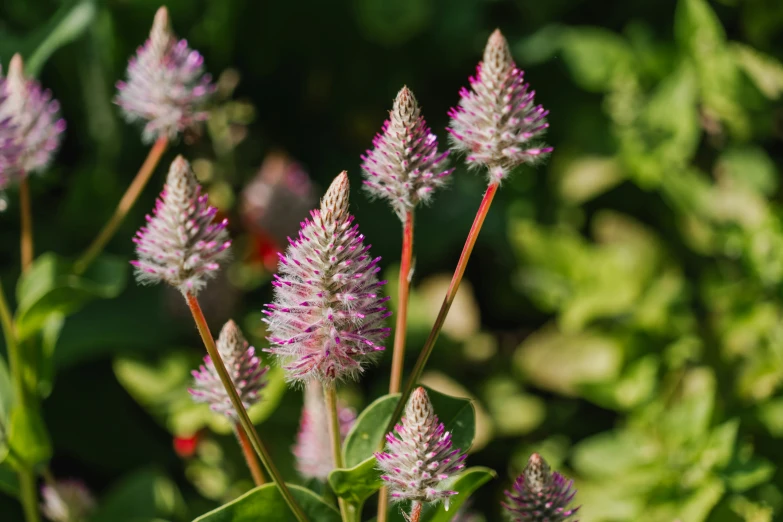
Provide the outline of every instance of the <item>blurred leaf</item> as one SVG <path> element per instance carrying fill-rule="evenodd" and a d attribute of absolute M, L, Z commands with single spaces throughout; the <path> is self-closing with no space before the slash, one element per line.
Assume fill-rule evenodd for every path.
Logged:
<path fill-rule="evenodd" d="M 27 339 L 40 330 L 53 315 L 67 316 L 77 311 L 90 301 L 96 299 L 109 299 L 117 297 L 125 287 L 128 271 L 128 263 L 119 258 L 104 255 L 98 258 L 82 276 L 73 275 L 71 263 L 50 252 L 43 254 L 36 259 L 29 271 L 20 278 L 17 288 L 17 296 L 18 308 L 16 314 L 17 335 L 20 341 Z"/>
<path fill-rule="evenodd" d="M 589 331 L 568 334 L 557 331 L 551 324 L 527 337 L 517 349 L 514 355 L 515 366 L 531 383 L 539 387 L 567 395 L 578 395 L 582 385 L 593 383 L 609 382 L 617 378 L 622 367 L 624 358 L 622 345 L 618 340 L 607 337 L 597 332 Z"/>
<path fill-rule="evenodd" d="M 493 420 L 499 434 L 505 436 L 517 436 L 526 434 L 539 427 L 546 417 L 546 407 L 544 401 L 535 395 L 523 393 L 517 383 L 510 379 L 505 379 L 501 377 L 494 377 L 486 384 L 483 396 Z"/>
<path fill-rule="evenodd" d="M 8 419 L 15 400 L 13 386 L 7 365 L 4 359 L 0 356 L 0 427 L 7 425 Z M 2 432 L 0 432 L 0 439 L 2 436 Z"/>
<path fill-rule="evenodd" d="M 197 518 L 193 522 L 297 522 L 296 518 L 287 506 L 275 484 L 267 484 L 256 488 L 235 500 Z M 299 486 L 289 484 L 288 487 L 307 517 L 314 522 L 340 522 L 340 516 L 338 512 L 321 498 L 309 490 Z"/>
<path fill-rule="evenodd" d="M 358 511 L 361 511 L 361 507 L 368 498 L 381 488 L 382 482 L 375 457 L 370 457 L 358 465 L 351 468 L 341 469 L 335 469 L 329 474 L 328 481 L 333 491 L 338 497 L 346 499 L 350 503 L 354 505 Z"/>
<path fill-rule="evenodd" d="M 626 40 L 615 33 L 602 28 L 594 27 L 576 27 L 567 29 L 562 35 L 562 57 L 576 83 L 586 90 L 596 92 L 608 91 L 617 75 L 635 66 L 632 52 Z"/>
<path fill-rule="evenodd" d="M 655 463 L 658 456 L 658 449 L 653 440 L 643 434 L 626 430 L 600 433 L 584 440 L 574 446 L 572 457 L 574 467 L 580 475 L 599 479 L 624 476 L 633 470 Z"/>
<path fill-rule="evenodd" d="M 606 383 L 586 384 L 580 387 L 585 397 L 605 407 L 620 410 L 629 410 L 648 400 L 655 391 L 657 384 L 659 365 L 658 357 L 654 355 L 648 355 L 630 364 L 628 368 L 618 380 Z"/>
<path fill-rule="evenodd" d="M 393 394 L 383 396 L 375 400 L 360 413 L 345 439 L 343 446 L 344 459 L 347 467 L 352 468 L 371 458 L 378 448 L 385 435 L 385 429 L 393 413 L 400 395 Z"/>
<path fill-rule="evenodd" d="M 783 90 L 783 65 L 780 61 L 773 57 L 760 52 L 750 46 L 732 41 L 729 45 L 729 49 L 736 63 L 754 83 L 759 90 L 768 98 L 773 100 L 779 98 Z"/>
<path fill-rule="evenodd" d="M 769 482 L 775 473 L 776 467 L 770 462 L 764 459 L 757 457 L 753 457 L 745 461 L 739 461 L 733 462 L 723 471 L 728 485 L 733 491 L 742 492 Z"/>
<path fill-rule="evenodd" d="M 63 5 L 59 10 L 36 35 L 36 40 L 33 44 L 35 50 L 26 61 L 26 72 L 31 76 L 36 77 L 45 63 L 55 51 L 81 36 L 92 23 L 95 18 L 97 11 L 94 0 L 76 0 Z"/>
<path fill-rule="evenodd" d="M 17 403 L 11 413 L 8 429 L 8 444 L 25 463 L 35 466 L 42 463 L 46 463 L 52 456 L 52 449 L 51 442 L 44 423 L 39 406 L 29 400 L 24 403 Z"/>
<path fill-rule="evenodd" d="M 778 190 L 778 174 L 775 164 L 763 148 L 755 146 L 729 148 L 722 152 L 716 163 L 715 169 L 716 175 L 729 177 L 733 184 L 741 185 L 770 197 Z"/>
<path fill-rule="evenodd" d="M 581 204 L 594 198 L 609 190 L 621 182 L 624 177 L 621 166 L 615 157 L 584 156 L 575 159 L 566 166 L 559 181 L 559 188 L 560 194 L 569 204 Z"/>
<path fill-rule="evenodd" d="M 432 0 L 365 0 L 353 2 L 359 24 L 367 39 L 388 46 L 394 46 L 399 45 L 414 37 L 426 27 L 432 14 Z"/>
<path fill-rule="evenodd" d="M 159 471 L 148 469 L 138 471 L 120 480 L 117 484 L 113 485 L 109 491 L 101 500 L 95 513 L 91 518 L 91 522 L 137 522 L 154 519 L 158 517 L 170 517 L 181 514 L 185 508 L 183 499 L 175 483 Z"/>

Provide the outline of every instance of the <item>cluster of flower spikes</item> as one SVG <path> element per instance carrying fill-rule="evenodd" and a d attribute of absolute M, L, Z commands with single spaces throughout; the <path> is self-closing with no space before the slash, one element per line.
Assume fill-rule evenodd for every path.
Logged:
<path fill-rule="evenodd" d="M 279 273 L 274 277 L 275 300 L 264 309 L 271 346 L 267 351 L 279 357 L 289 380 L 302 383 L 315 379 L 325 382 L 354 378 L 384 350 L 383 342 L 390 330 L 382 325 L 390 314 L 384 304 L 388 299 L 381 295 L 381 286 L 387 282 L 377 280 L 379 258 L 372 258 L 353 218 L 348 212 L 349 182 L 344 171 L 333 182 L 321 202 L 320 209 L 311 212 L 311 218 L 302 223 L 298 237 L 290 242 L 285 254 L 280 254 Z"/>
<path fill-rule="evenodd" d="M 204 73 L 203 58 L 198 52 L 189 48 L 186 40 L 177 40 L 170 27 L 168 12 L 165 7 L 160 7 L 155 16 L 149 39 L 137 50 L 137 54 L 130 59 L 127 71 L 127 81 L 117 83 L 118 93 L 114 101 L 122 108 L 128 122 L 145 121 L 142 138 L 147 142 L 162 137 L 174 138 L 185 130 L 206 119 L 208 114 L 202 108 L 216 88 L 209 75 Z"/>
<path fill-rule="evenodd" d="M 516 480 L 513 487 L 514 491 L 505 491 L 506 499 L 503 506 L 515 522 L 564 522 L 576 513 L 579 507 L 573 508 L 569 507 L 575 496 L 576 491 L 573 487 L 573 481 L 567 479 L 557 472 L 552 472 L 544 459 L 539 455 L 534 453 L 529 459 L 528 463 L 523 472 Z"/>
<path fill-rule="evenodd" d="M 418 387 L 411 395 L 401 422 L 395 426 L 395 432 L 386 435 L 386 453 L 375 453 L 379 469 L 384 473 L 381 478 L 386 482 L 393 500 L 400 501 L 407 500 L 424 503 L 430 503 L 444 500 L 447 507 L 449 498 L 458 492 L 442 489 L 442 482 L 452 477 L 465 467 L 464 462 L 467 454 L 461 454 L 461 450 L 452 448 L 451 434 L 438 419 L 434 412 L 432 405 L 424 388 Z"/>
<path fill-rule="evenodd" d="M 133 240 L 136 244 L 136 250 L 139 260 L 130 262 L 135 266 L 137 280 L 141 283 L 157 283 L 163 281 L 177 288 L 184 294 L 197 294 L 205 285 L 207 280 L 216 274 L 220 262 L 228 256 L 230 241 L 226 228 L 228 220 L 214 222 L 218 210 L 208 204 L 208 197 L 198 184 L 189 164 L 182 156 L 178 156 L 171 165 L 165 185 L 151 216 L 146 215 L 147 225 L 139 230 Z"/>
<path fill-rule="evenodd" d="M 49 165 L 60 144 L 62 134 L 66 127 L 65 120 L 59 117 L 59 103 L 51 98 L 51 92 L 44 90 L 38 82 L 25 76 L 23 60 L 17 53 L 10 61 L 7 78 L 0 78 L 0 191 L 31 173 L 42 171 Z"/>
<path fill-rule="evenodd" d="M 95 507 L 95 499 L 86 486 L 80 480 L 70 479 L 68 480 L 58 480 L 52 484 L 46 484 L 41 487 L 42 503 L 40 507 L 42 515 L 52 522 L 77 522 L 85 519 Z"/>
<path fill-rule="evenodd" d="M 262 390 L 266 385 L 265 376 L 269 368 L 262 365 L 260 359 L 256 355 L 254 347 L 250 346 L 239 328 L 233 320 L 229 320 L 222 328 L 216 344 L 218 352 L 229 374 L 244 407 L 248 409 L 260 400 Z M 209 355 L 204 357 L 204 364 L 192 372 L 194 379 L 194 385 L 189 391 L 194 401 L 209 404 L 212 410 L 236 421 L 239 417 Z"/>
<path fill-rule="evenodd" d="M 434 189 L 444 184 L 453 169 L 447 169 L 448 150 L 439 154 L 437 137 L 432 133 L 422 115 L 414 95 L 407 87 L 403 87 L 396 96 L 389 119 L 385 121 L 381 133 L 377 134 L 373 140 L 373 149 L 369 150 L 362 157 L 362 168 L 365 178 L 365 188 L 372 196 L 387 200 L 403 222 L 407 213 L 416 207 L 418 203 L 428 201 Z"/>
<path fill-rule="evenodd" d="M 296 444 L 293 449 L 293 453 L 296 459 L 296 467 L 301 476 L 306 479 L 314 479 L 325 481 L 335 466 L 332 452 L 328 412 L 324 406 L 323 385 L 315 380 L 305 383 L 304 402 Z M 355 411 L 338 401 L 338 419 L 342 438 L 346 436 L 354 424 L 356 417 Z"/>
<path fill-rule="evenodd" d="M 475 76 L 470 78 L 471 90 L 464 88 L 460 91 L 459 106 L 450 110 L 451 121 L 449 130 L 453 149 L 467 153 L 466 160 L 470 166 L 483 166 L 488 168 L 489 183 L 499 183 L 505 179 L 513 168 L 523 163 L 531 163 L 551 152 L 552 148 L 541 145 L 538 139 L 548 126 L 545 119 L 548 112 L 540 105 L 534 105 L 534 93 L 524 81 L 524 72 L 518 69 L 511 56 L 507 41 L 497 29 L 490 37 Z"/>

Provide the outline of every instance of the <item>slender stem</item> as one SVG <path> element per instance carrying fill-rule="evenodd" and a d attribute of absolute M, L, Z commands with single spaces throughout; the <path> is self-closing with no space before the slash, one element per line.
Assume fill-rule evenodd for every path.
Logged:
<path fill-rule="evenodd" d="M 256 486 L 260 486 L 266 483 L 264 476 L 250 442 L 240 423 L 236 423 L 234 427 L 236 435 L 238 440 L 248 467 L 250 471 Z"/>
<path fill-rule="evenodd" d="M 307 518 L 290 491 L 272 460 L 268 450 L 256 431 L 238 394 L 231 378 L 222 360 L 197 299 L 192 293 L 186 293 L 185 297 L 207 351 L 238 415 L 240 423 L 270 477 L 274 481 L 286 503 L 300 522 L 307 522 Z"/>
<path fill-rule="evenodd" d="M 408 522 L 419 522 L 422 510 L 422 503 L 414 501 L 411 508 L 411 512 L 408 518 Z"/>
<path fill-rule="evenodd" d="M 342 439 L 337 406 L 336 389 L 333 383 L 324 383 L 323 389 L 325 405 L 328 419 L 332 454 L 335 468 L 344 468 L 344 463 L 342 449 Z M 352 522 L 352 513 L 346 502 L 343 498 L 338 497 L 338 503 L 343 522 Z"/>
<path fill-rule="evenodd" d="M 21 401 L 25 400 L 25 392 L 22 368 L 18 346 L 16 339 L 14 326 L 10 309 L 0 280 L 0 322 L 2 326 L 8 356 L 9 368 L 12 378 L 17 401 Z"/>
<path fill-rule="evenodd" d="M 473 249 L 498 187 L 498 183 L 491 183 L 488 187 L 474 220 L 440 310 L 430 333 L 422 349 L 410 376 L 408 377 L 399 400 L 385 432 L 391 431 L 401 415 L 409 396 L 420 377 L 437 340 L 439 334 L 458 290 Z M 383 444 L 383 440 L 380 440 L 380 448 Z"/>
<path fill-rule="evenodd" d="M 398 293 L 398 307 L 397 311 L 391 375 L 389 393 L 397 393 L 400 389 L 403 372 L 407 325 L 407 316 L 409 296 L 411 263 L 412 259 L 414 227 L 413 218 L 413 210 L 407 212 L 403 230 L 402 249 Z"/>
<path fill-rule="evenodd" d="M 377 516 L 376 518 L 377 522 L 387 522 L 388 514 L 389 493 L 388 488 L 384 487 L 379 491 L 379 496 Z"/>
<path fill-rule="evenodd" d="M 74 270 L 77 274 L 83 273 L 94 260 L 103 250 L 108 242 L 112 238 L 148 182 L 162 156 L 166 150 L 169 143 L 168 137 L 159 137 L 150 150 L 147 157 L 138 172 L 121 199 L 112 216 L 90 245 L 75 263 Z"/>
<path fill-rule="evenodd" d="M 26 522 L 40 522 L 36 485 L 36 477 L 32 470 L 25 468 L 20 468 L 19 472 L 20 490 L 20 495 Z"/>
<path fill-rule="evenodd" d="M 21 225 L 21 242 L 20 246 L 22 271 L 25 272 L 29 269 L 33 261 L 34 255 L 33 228 L 32 221 L 31 200 L 28 180 L 26 176 L 21 179 L 19 187 L 20 189 L 19 195 L 20 199 Z"/>
<path fill-rule="evenodd" d="M 16 398 L 15 408 L 24 408 L 27 401 L 27 396 L 24 384 L 22 368 L 11 313 L 0 281 L 0 321 L 2 325 Z M 22 506 L 25 516 L 26 522 L 39 522 L 38 504 L 36 486 L 36 477 L 34 472 L 25 461 L 18 457 L 9 445 L 9 451 L 15 458 L 17 462 Z"/>

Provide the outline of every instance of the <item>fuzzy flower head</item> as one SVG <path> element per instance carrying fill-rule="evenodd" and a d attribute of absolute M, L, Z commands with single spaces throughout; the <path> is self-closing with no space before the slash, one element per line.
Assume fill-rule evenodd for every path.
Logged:
<path fill-rule="evenodd" d="M 223 327 L 216 344 L 218 351 L 225 366 L 229 373 L 244 407 L 248 409 L 260 400 L 260 393 L 266 384 L 265 375 L 269 368 L 262 365 L 260 360 L 256 355 L 254 347 L 250 346 L 239 328 L 233 320 L 229 320 Z M 194 401 L 209 404 L 212 410 L 234 420 L 238 418 L 229 396 L 217 372 L 214 363 L 209 356 L 205 356 L 203 365 L 192 372 L 195 382 L 193 387 L 189 391 Z"/>
<path fill-rule="evenodd" d="M 291 241 L 284 255 L 280 254 L 279 274 L 274 277 L 275 301 L 266 306 L 269 340 L 272 346 L 267 350 L 279 357 L 290 381 L 303 382 L 314 379 L 325 382 L 357 377 L 384 349 L 383 342 L 390 330 L 382 325 L 390 314 L 384 304 L 388 299 L 381 295 L 381 288 L 385 281 L 378 281 L 379 258 L 373 258 L 348 209 L 349 186 L 347 173 L 343 172 L 336 178 L 323 198 L 319 210 L 311 211 L 311 218 L 303 222 L 297 238 Z"/>
<path fill-rule="evenodd" d="M 215 275 L 222 261 L 227 257 L 230 240 L 226 229 L 227 219 L 215 223 L 217 208 L 209 206 L 207 194 L 203 194 L 188 163 L 182 156 L 178 156 L 171 165 L 165 185 L 151 216 L 147 215 L 147 225 L 139 230 L 133 240 L 136 244 L 136 250 L 139 260 L 130 262 L 136 267 L 136 277 L 139 282 L 153 284 L 163 281 L 177 288 L 184 294 L 188 293 L 195 294 L 205 286 L 207 280 Z"/>
<path fill-rule="evenodd" d="M 414 95 L 407 87 L 403 87 L 397 95 L 389 119 L 385 121 L 381 131 L 373 140 L 373 148 L 363 156 L 362 170 L 366 179 L 364 182 L 366 190 L 373 196 L 387 200 L 403 222 L 406 213 L 410 211 L 419 203 L 428 201 L 434 189 L 444 184 L 452 170 L 447 168 L 448 150 L 440 154 L 437 149 L 437 137 L 431 132 L 424 119 Z"/>
<path fill-rule="evenodd" d="M 0 191 L 12 183 L 19 181 L 30 173 L 42 171 L 49 165 L 60 144 L 62 133 L 66 126 L 65 121 L 59 117 L 59 103 L 51 98 L 51 92 L 44 90 L 38 82 L 25 76 L 23 60 L 18 53 L 10 61 L 7 78 L 0 78 Z"/>
<path fill-rule="evenodd" d="M 118 92 L 115 101 L 122 109 L 128 122 L 145 121 L 142 137 L 145 142 L 164 137 L 174 138 L 185 130 L 206 119 L 208 114 L 201 109 L 215 89 L 210 76 L 204 73 L 203 58 L 198 52 L 189 48 L 186 40 L 177 40 L 171 29 L 168 12 L 165 7 L 160 7 L 155 16 L 149 39 L 137 50 L 137 54 L 130 59 L 127 71 L 127 81 L 117 83 Z"/>
<path fill-rule="evenodd" d="M 524 81 L 524 72 L 518 68 L 513 60 L 506 39 L 497 29 L 490 37 L 475 76 L 470 78 L 471 89 L 461 89 L 459 106 L 450 110 L 451 121 L 449 130 L 453 149 L 467 153 L 466 160 L 470 166 L 484 166 L 489 170 L 489 183 L 498 183 L 505 179 L 513 168 L 521 164 L 534 162 L 551 152 L 553 148 L 543 146 L 538 140 L 548 126 L 545 118 L 548 113 L 542 106 L 534 104 L 534 93 Z"/>
<path fill-rule="evenodd" d="M 579 508 L 568 508 L 575 496 L 576 491 L 573 487 L 573 481 L 567 479 L 557 472 L 552 472 L 544 459 L 535 452 L 529 459 L 528 463 L 523 472 L 516 480 L 514 484 L 514 491 L 505 491 L 506 501 L 502 505 L 511 516 L 512 520 L 516 522 L 562 522 L 567 520 L 576 513 Z"/>
<path fill-rule="evenodd" d="M 52 485 L 44 485 L 41 489 L 42 502 L 41 507 L 41 512 L 47 519 L 53 522 L 85 522 L 87 515 L 95 508 L 95 501 L 91 493 L 81 481 L 75 480 L 61 480 Z"/>
<path fill-rule="evenodd" d="M 296 444 L 293 449 L 293 453 L 296 458 L 296 467 L 302 477 L 306 479 L 314 479 L 326 481 L 330 472 L 335 468 L 332 452 L 328 418 L 323 395 L 323 388 L 320 382 L 314 380 L 308 382 L 305 387 L 304 402 Z M 338 400 L 338 416 L 341 434 L 343 440 L 353 425 L 356 418 L 355 411 L 351 408 L 347 407 Z"/>
<path fill-rule="evenodd" d="M 450 497 L 458 492 L 443 489 L 442 483 L 453 476 L 465 467 L 464 461 L 467 456 L 458 449 L 453 449 L 451 435 L 439 421 L 424 388 L 419 387 L 412 393 L 400 424 L 396 425 L 393 433 L 386 434 L 386 453 L 375 453 L 379 468 L 384 474 L 381 478 L 387 483 L 392 499 L 399 501 L 408 500 L 425 503 L 431 503 L 444 500 L 447 508 Z"/>

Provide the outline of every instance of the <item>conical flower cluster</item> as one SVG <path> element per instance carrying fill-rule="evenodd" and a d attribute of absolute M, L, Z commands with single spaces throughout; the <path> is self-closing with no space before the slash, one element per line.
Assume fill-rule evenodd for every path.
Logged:
<path fill-rule="evenodd" d="M 183 293 L 197 294 L 220 267 L 219 263 L 227 257 L 230 240 L 226 230 L 227 219 L 214 223 L 217 209 L 208 205 L 208 196 L 203 194 L 188 163 L 182 156 L 178 156 L 171 165 L 165 185 L 151 216 L 147 215 L 147 226 L 141 228 L 133 239 L 139 259 L 131 262 L 136 268 L 137 280 L 141 283 L 156 283 L 163 281 L 177 288 Z"/>
<path fill-rule="evenodd" d="M 348 209 L 349 186 L 347 175 L 344 171 L 334 181 L 321 202 L 320 210 L 311 211 L 311 218 L 303 222 L 297 239 L 291 240 L 285 255 L 280 254 L 279 275 L 274 276 L 275 300 L 264 309 L 271 345 L 268 351 L 279 357 L 290 381 L 305 382 L 310 380 L 333 381 L 356 376 L 384 350 L 383 341 L 389 334 L 389 328 L 383 327 L 384 319 L 390 315 L 384 305 L 388 299 L 381 296 L 381 286 L 386 283 L 377 279 L 379 258 L 373 258 Z"/>
<path fill-rule="evenodd" d="M 567 520 L 576 513 L 579 508 L 568 508 L 575 496 L 576 491 L 573 487 L 573 481 L 567 479 L 557 472 L 552 472 L 544 459 L 539 455 L 534 453 L 530 458 L 524 471 L 516 480 L 514 484 L 514 491 L 506 491 L 506 502 L 502 503 L 514 522 L 562 522 Z"/>
<path fill-rule="evenodd" d="M 392 498 L 399 501 L 406 500 L 425 503 L 430 503 L 444 500 L 448 506 L 448 498 L 458 492 L 443 489 L 442 483 L 464 468 L 465 454 L 461 454 L 461 450 L 452 448 L 451 434 L 437 418 L 425 389 L 420 387 L 412 393 L 400 424 L 395 426 L 396 437 L 393 433 L 386 434 L 386 453 L 375 453 L 379 468 L 384 474 L 381 478 L 386 481 Z"/>
<path fill-rule="evenodd" d="M 373 148 L 363 156 L 362 168 L 365 178 L 365 187 L 371 195 L 388 201 L 401 220 L 405 221 L 405 214 L 421 202 L 427 202 L 434 189 L 444 184 L 452 170 L 447 169 L 448 150 L 439 154 L 437 139 L 426 124 L 414 95 L 407 87 L 403 87 L 396 97 L 389 119 L 385 121 L 381 131 L 373 140 Z"/>
<path fill-rule="evenodd" d="M 464 88 L 459 92 L 461 97 L 458 107 L 450 110 L 451 121 L 449 130 L 453 149 L 467 153 L 466 161 L 473 166 L 483 166 L 489 169 L 489 183 L 500 183 L 516 165 L 535 161 L 552 151 L 552 147 L 545 147 L 537 140 L 548 126 L 545 118 L 548 113 L 541 105 L 534 105 L 534 93 L 524 81 L 524 72 L 518 69 L 511 56 L 507 41 L 497 29 L 491 36 L 484 51 L 483 61 L 478 65 L 476 75 L 470 78 L 471 90 Z"/>
<path fill-rule="evenodd" d="M 18 54 L 13 56 L 9 65 L 8 76 L 0 80 L 0 191 L 31 173 L 42 171 L 47 167 L 60 144 L 62 133 L 66 126 L 65 121 L 59 117 L 59 103 L 51 98 L 51 92 L 44 90 L 38 82 L 25 76 L 22 58 Z"/>
<path fill-rule="evenodd" d="M 309 381 L 306 385 L 304 395 L 304 402 L 296 444 L 293 449 L 293 453 L 296 458 L 296 467 L 302 477 L 306 479 L 314 479 L 325 481 L 331 471 L 335 468 L 331 445 L 331 439 L 329 431 L 328 412 L 325 407 L 322 384 L 318 381 Z M 350 430 L 356 418 L 355 411 L 347 407 L 338 400 L 338 418 L 343 439 Z"/>
<path fill-rule="evenodd" d="M 207 118 L 207 113 L 201 109 L 215 89 L 209 74 L 204 74 L 203 57 L 196 51 L 189 48 L 186 40 L 177 40 L 170 27 L 168 11 L 165 7 L 160 7 L 155 16 L 149 39 L 137 50 L 137 54 L 130 59 L 127 71 L 127 82 L 117 82 L 118 93 L 115 102 L 122 108 L 128 122 L 145 121 L 142 138 L 148 142 L 161 137 L 174 138 L 186 129 Z"/>
<path fill-rule="evenodd" d="M 262 365 L 260 360 L 256 355 L 254 347 L 250 346 L 239 328 L 233 320 L 229 320 L 222 328 L 216 344 L 220 356 L 230 376 L 244 407 L 248 409 L 260 400 L 260 393 L 266 384 L 265 375 L 269 368 Z M 192 372 L 195 381 L 193 388 L 188 390 L 194 401 L 209 404 L 212 410 L 234 420 L 238 418 L 229 396 L 218 374 L 213 361 L 207 354 L 204 359 L 204 364 Z"/>
<path fill-rule="evenodd" d="M 51 485 L 44 485 L 41 489 L 42 502 L 41 507 L 41 513 L 49 520 L 53 522 L 86 522 L 86 518 L 95 506 L 94 498 L 83 482 L 76 480 L 61 480 Z"/>

